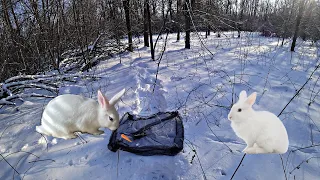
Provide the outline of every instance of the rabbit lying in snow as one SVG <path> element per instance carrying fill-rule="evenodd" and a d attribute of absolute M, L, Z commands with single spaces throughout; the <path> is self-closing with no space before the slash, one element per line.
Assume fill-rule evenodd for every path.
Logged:
<path fill-rule="evenodd" d="M 68 139 L 77 137 L 73 132 L 79 132 L 88 133 L 96 135 L 102 134 L 104 131 L 99 130 L 100 127 L 106 127 L 112 130 L 116 130 L 119 125 L 119 115 L 114 106 L 120 99 L 123 95 L 126 89 L 124 89 L 116 94 L 110 101 L 98 90 L 98 104 L 95 100 L 77 95 L 68 94 L 59 96 L 51 100 L 46 107 L 43 113 L 41 121 L 41 126 L 36 126 L 36 131 L 42 134 L 59 138 Z"/>
<path fill-rule="evenodd" d="M 265 111 L 256 111 L 252 109 L 252 105 L 255 103 L 256 97 L 256 93 L 251 94 L 248 98 L 245 91 L 241 91 L 238 102 L 232 106 L 231 110 L 228 115 L 228 118 L 231 122 L 231 126 L 238 137 L 242 139 L 247 143 L 247 147 L 242 151 L 249 154 L 270 153 L 285 153 L 288 149 L 289 142 L 287 132 L 285 127 L 279 118 L 275 115 L 269 112 Z"/>

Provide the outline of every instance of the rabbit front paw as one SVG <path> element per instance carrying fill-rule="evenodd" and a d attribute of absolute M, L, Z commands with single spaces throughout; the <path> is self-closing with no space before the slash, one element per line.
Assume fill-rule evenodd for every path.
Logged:
<path fill-rule="evenodd" d="M 246 148 L 241 151 L 245 153 L 246 153 L 247 149 L 254 147 L 254 144 L 247 144 Z"/>
<path fill-rule="evenodd" d="M 248 147 L 250 148 L 246 148 L 242 151 L 245 153 L 250 154 L 256 154 L 257 153 L 257 149 L 254 147 Z"/>
<path fill-rule="evenodd" d="M 97 130 L 97 131 L 92 134 L 95 135 L 100 135 L 104 133 L 105 132 L 101 130 Z"/>
<path fill-rule="evenodd" d="M 241 151 L 245 153 L 246 153 L 246 151 L 249 147 L 250 146 L 246 146 L 246 148 Z"/>
<path fill-rule="evenodd" d="M 246 153 L 246 151 L 248 148 L 247 147 L 241 151 L 244 153 Z"/>

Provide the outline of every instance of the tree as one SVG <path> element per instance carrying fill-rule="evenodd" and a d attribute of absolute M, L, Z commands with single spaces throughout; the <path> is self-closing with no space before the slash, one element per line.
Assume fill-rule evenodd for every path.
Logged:
<path fill-rule="evenodd" d="M 320 7 L 319 0 L 280 0 L 276 2 L 272 0 L 199 0 L 155 0 L 85 0 L 56 0 L 52 1 L 40 0 L 0 0 L 0 81 L 18 74 L 33 74 L 53 69 L 59 70 L 65 62 L 61 63 L 72 51 L 76 51 L 78 67 L 82 67 L 83 63 L 90 66 L 91 61 L 95 54 L 101 52 L 99 48 L 106 45 L 105 43 L 96 43 L 98 39 L 114 42 L 113 46 L 118 52 L 123 50 L 121 40 L 124 36 L 128 37 L 128 50 L 133 51 L 133 35 L 144 37 L 144 45 L 151 47 L 151 59 L 155 58 L 152 32 L 159 30 L 177 34 L 177 41 L 181 40 L 181 32 L 186 31 L 185 47 L 190 49 L 190 34 L 194 27 L 199 31 L 206 31 L 207 37 L 211 32 L 238 31 L 240 37 L 240 31 L 259 31 L 266 36 L 275 35 L 282 39 L 283 44 L 288 37 L 293 37 L 292 51 L 299 36 L 304 40 L 311 40 L 315 42 L 320 39 Z"/>
<path fill-rule="evenodd" d="M 145 0 L 144 3 L 144 15 L 143 19 L 144 23 L 143 21 L 144 25 L 144 46 L 149 47 L 148 32 L 148 14 L 147 10 L 148 12 L 147 5 L 147 0 Z"/>
<path fill-rule="evenodd" d="M 177 5 L 176 10 L 177 8 L 176 12 L 177 10 L 176 14 L 177 24 L 176 22 L 177 26 L 177 41 L 181 40 L 180 39 L 180 30 L 181 32 L 180 28 L 181 30 L 180 26 L 181 16 L 180 18 L 181 14 L 181 0 L 177 0 Z"/>
<path fill-rule="evenodd" d="M 295 29 L 292 43 L 291 47 L 291 51 L 294 51 L 296 43 L 297 38 L 298 36 L 300 23 L 301 21 L 301 17 L 302 19 L 305 3 L 305 1 L 304 0 L 300 0 L 299 7 L 299 11 L 298 15 L 296 19 Z"/>
<path fill-rule="evenodd" d="M 155 60 L 154 53 L 153 41 L 152 36 L 152 32 L 151 19 L 150 8 L 149 4 L 149 0 L 146 0 L 147 8 L 148 23 L 149 29 L 150 42 L 151 52 L 151 56 L 152 60 Z"/>
<path fill-rule="evenodd" d="M 190 27 L 191 29 L 190 24 L 191 24 L 190 9 L 190 0 L 185 0 L 184 10 L 185 12 L 185 28 L 186 32 L 185 43 L 185 47 L 186 49 L 190 49 Z"/>
<path fill-rule="evenodd" d="M 130 0 L 124 0 L 123 3 L 124 8 L 125 12 L 126 25 L 128 33 L 128 44 L 129 42 L 128 50 L 132 52 L 133 51 L 132 40 L 132 33 L 131 29 L 130 16 Z"/>

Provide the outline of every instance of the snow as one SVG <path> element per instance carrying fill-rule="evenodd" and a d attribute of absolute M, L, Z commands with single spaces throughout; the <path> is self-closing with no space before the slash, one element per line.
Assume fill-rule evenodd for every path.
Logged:
<path fill-rule="evenodd" d="M 0 159 L 0 179 L 82 179 L 124 179 L 143 180 L 156 179 L 161 180 L 182 179 L 186 180 L 203 179 L 230 179 L 243 155 L 242 151 L 246 144 L 234 134 L 227 116 L 231 103 L 237 101 L 240 90 L 245 90 L 249 93 L 258 92 L 256 104 L 252 107 L 257 110 L 267 110 L 277 115 L 307 80 L 311 73 L 320 62 L 320 51 L 309 42 L 299 41 L 295 52 L 291 53 L 289 39 L 283 47 L 279 46 L 277 38 L 265 38 L 256 33 L 243 33 L 241 38 L 236 38 L 237 32 L 226 32 L 219 38 L 214 34 L 205 39 L 203 32 L 201 36 L 192 33 L 191 50 L 184 49 L 184 40 L 177 42 L 174 34 L 169 34 L 166 50 L 162 58 L 156 83 L 157 61 L 151 61 L 149 49 L 138 43 L 134 53 L 126 52 L 100 62 L 97 66 L 87 72 L 77 74 L 76 83 L 67 82 L 59 85 L 59 94 L 72 93 L 96 99 L 97 90 L 101 89 L 109 98 L 124 88 L 128 89 L 117 107 L 121 117 L 126 111 L 142 115 L 147 115 L 160 111 L 179 111 L 184 121 L 185 135 L 184 150 L 175 157 L 159 156 L 144 157 L 121 151 L 115 154 L 107 149 L 111 131 L 104 129 L 105 133 L 99 136 L 81 134 L 82 139 L 64 140 L 46 136 L 46 139 L 35 131 L 35 126 L 40 124 L 42 112 L 50 98 L 37 98 L 30 96 L 22 96 L 23 102 L 14 106 L 3 106 L 0 110 L 0 151 L 7 161 Z M 276 154 L 260 155 L 247 155 L 233 179 L 280 179 L 320 179 L 319 146 L 302 149 L 301 148 L 320 144 L 320 115 L 319 80 L 320 70 L 317 70 L 306 86 L 287 107 L 280 117 L 287 129 L 290 143 L 288 152 L 281 156 Z M 163 48 L 165 35 L 157 43 L 156 60 Z M 93 81 L 84 80 L 87 76 L 100 77 Z M 7 163 L 8 161 L 20 174 L 16 173 Z M 13 78 L 6 83 L 11 83 L 17 78 Z M 75 77 L 71 75 L 64 76 Z"/>

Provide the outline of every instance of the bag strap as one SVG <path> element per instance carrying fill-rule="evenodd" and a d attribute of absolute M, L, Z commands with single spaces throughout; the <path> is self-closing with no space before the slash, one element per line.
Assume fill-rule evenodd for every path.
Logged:
<path fill-rule="evenodd" d="M 172 113 L 167 117 L 163 119 L 159 119 L 159 120 L 154 122 L 147 125 L 142 128 L 141 128 L 137 131 L 133 133 L 130 134 L 132 135 L 134 139 L 138 139 L 143 137 L 147 135 L 146 134 L 145 131 L 156 125 L 157 125 L 165 121 L 175 118 L 178 114 L 175 112 Z M 150 119 L 151 119 L 151 118 L 147 118 Z M 151 117 L 153 118 L 155 117 Z"/>

